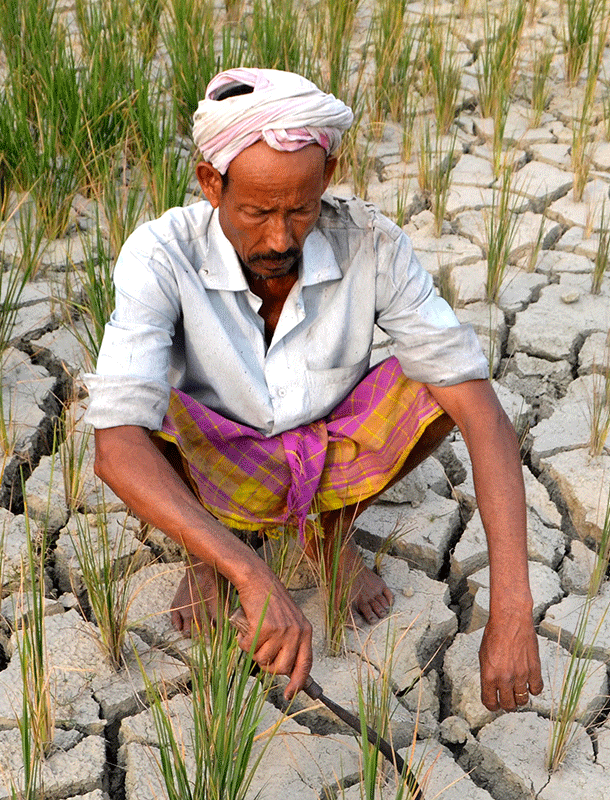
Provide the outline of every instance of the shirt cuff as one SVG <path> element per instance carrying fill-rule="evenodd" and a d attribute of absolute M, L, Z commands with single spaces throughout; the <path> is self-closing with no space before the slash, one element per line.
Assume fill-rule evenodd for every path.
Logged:
<path fill-rule="evenodd" d="M 489 366 L 473 327 L 467 323 L 434 332 L 428 332 L 420 337 L 413 335 L 405 345 L 396 340 L 394 353 L 400 362 L 403 370 L 407 377 L 420 382 L 440 386 L 454 385 L 470 380 L 489 378 Z"/>
<path fill-rule="evenodd" d="M 84 420 L 95 428 L 107 428 L 125 425 L 134 425 L 156 431 L 160 429 L 169 405 L 170 387 L 165 383 L 141 379 L 130 376 L 104 376 L 88 373 L 83 376 L 90 396 L 90 401 Z"/>

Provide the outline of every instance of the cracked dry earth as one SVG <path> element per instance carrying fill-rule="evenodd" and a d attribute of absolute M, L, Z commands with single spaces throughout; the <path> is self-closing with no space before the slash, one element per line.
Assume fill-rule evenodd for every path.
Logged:
<path fill-rule="evenodd" d="M 582 202 L 574 202 L 568 155 L 571 133 L 566 96 L 556 97 L 536 129 L 529 127 L 529 109 L 515 101 L 505 129 L 506 146 L 518 153 L 512 188 L 518 221 L 511 262 L 496 306 L 485 303 L 484 216 L 491 202 L 490 129 L 467 98 L 472 75 L 464 68 L 464 106 L 457 119 L 460 155 L 453 172 L 442 236 L 433 237 L 431 213 L 416 183 L 417 159 L 401 162 L 401 131 L 389 123 L 374 147 L 376 171 L 367 196 L 390 214 L 399 190 L 405 198 L 407 230 L 424 265 L 438 279 L 444 275 L 457 301 L 457 316 L 474 325 L 493 365 L 496 392 L 523 439 L 524 473 L 528 498 L 530 570 L 546 690 L 520 713 L 492 714 L 480 704 L 477 652 L 489 607 L 487 555 L 465 444 L 454 434 L 430 459 L 359 518 L 355 537 L 368 559 L 391 542 L 380 569 L 397 596 L 392 616 L 371 630 L 348 631 L 345 656 L 326 657 L 319 595 L 306 569 L 295 569 L 290 587 L 316 629 L 313 675 L 330 697 L 354 710 L 363 656 L 372 677 L 390 658 L 385 642 L 392 641 L 392 738 L 397 748 L 410 748 L 415 733 L 414 759 L 429 771 L 427 796 L 456 800 L 561 800 L 568 797 L 604 800 L 610 796 L 610 727 L 608 689 L 610 583 L 604 583 L 591 605 L 584 640 L 591 653 L 576 713 L 579 722 L 564 764 L 551 775 L 544 766 L 551 725 L 589 583 L 610 490 L 610 438 L 597 457 L 589 454 L 590 418 L 603 367 L 609 365 L 610 277 L 604 277 L 599 295 L 590 292 L 603 204 L 610 199 L 610 144 L 600 145 L 594 153 L 594 168 Z M 76 234 L 48 248 L 38 277 L 24 292 L 12 341 L 2 363 L 2 406 L 14 445 L 3 461 L 0 516 L 3 533 L 0 645 L 0 799 L 10 796 L 10 784 L 22 775 L 22 752 L 16 720 L 22 701 L 21 673 L 11 631 L 21 615 L 20 572 L 28 538 L 44 525 L 50 541 L 45 608 L 48 670 L 52 677 L 56 728 L 53 752 L 42 767 L 46 798 L 143 800 L 166 797 L 156 765 L 158 743 L 137 658 L 151 678 L 170 687 L 172 714 L 189 730 L 188 643 L 172 631 L 167 610 L 181 574 L 178 548 L 156 530 L 143 539 L 140 523 L 92 475 L 92 440 L 81 419 L 87 402 L 79 374 L 88 366 L 79 339 L 80 321 L 62 322 L 61 305 L 69 262 L 77 285 L 83 253 Z M 293 798 L 360 797 L 358 744 L 346 727 L 301 695 L 292 709 L 302 713 L 285 721 L 264 756 L 248 796 Z M 121 544 L 116 556 L 133 566 L 130 643 L 126 666 L 117 673 L 106 662 L 97 643 L 96 626 L 82 615 L 77 597 L 84 590 L 73 543 L 85 510 L 94 513 L 106 513 L 110 539 Z M 280 691 L 270 694 L 260 729 L 266 729 L 281 713 Z M 83 201 L 74 210 L 79 229 L 91 230 L 96 211 Z M 79 455 L 79 482 L 65 489 L 63 466 Z M 68 424 L 56 455 L 52 455 L 54 425 L 62 412 Z M 379 361 L 391 352 L 391 344 L 379 331 L 373 356 Z M 28 529 L 23 512 L 25 500 L 33 523 Z M 390 783 L 382 796 L 394 797 Z M 13 246 L 7 233 L 5 253 Z"/>

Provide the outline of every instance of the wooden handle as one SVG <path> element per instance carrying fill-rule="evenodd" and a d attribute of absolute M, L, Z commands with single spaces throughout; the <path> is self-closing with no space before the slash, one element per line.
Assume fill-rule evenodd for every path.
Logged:
<path fill-rule="evenodd" d="M 243 635 L 247 635 L 249 632 L 249 625 L 245 614 L 241 608 L 238 608 L 229 618 L 229 622 L 233 628 Z"/>

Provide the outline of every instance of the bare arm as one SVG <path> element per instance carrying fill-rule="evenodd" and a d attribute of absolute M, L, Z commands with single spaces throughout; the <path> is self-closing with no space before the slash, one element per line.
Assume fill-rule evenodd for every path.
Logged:
<path fill-rule="evenodd" d="M 255 660 L 268 671 L 291 675 L 285 694 L 290 697 L 303 686 L 311 668 L 311 625 L 295 605 L 279 580 L 258 556 L 205 510 L 151 440 L 146 430 L 134 425 L 95 430 L 96 449 L 95 472 L 143 520 L 153 525 L 184 546 L 189 553 L 212 567 L 231 582 L 237 589 L 251 635 L 238 635 L 240 646 L 245 650 L 250 648 L 262 614 L 268 602 L 256 645 Z"/>
<path fill-rule="evenodd" d="M 487 380 L 475 380 L 449 387 L 428 386 L 429 390 L 460 428 L 471 456 L 477 502 L 488 541 L 490 572 L 490 614 L 480 650 L 482 702 L 491 710 L 513 710 L 516 706 L 515 695 L 529 688 L 530 693 L 539 694 L 543 688 L 537 642 L 532 617 L 532 599 L 528 576 L 526 510 L 522 471 L 516 434 Z"/>

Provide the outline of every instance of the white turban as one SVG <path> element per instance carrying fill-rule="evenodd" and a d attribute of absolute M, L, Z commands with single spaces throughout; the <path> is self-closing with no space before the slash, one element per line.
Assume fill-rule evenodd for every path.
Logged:
<path fill-rule="evenodd" d="M 212 164 L 221 174 L 225 173 L 229 164 L 240 152 L 261 139 L 276 150 L 294 151 L 313 143 L 321 145 L 328 155 L 333 155 L 339 147 L 342 135 L 352 124 L 353 116 L 351 109 L 331 94 L 324 93 L 308 80 L 294 73 L 270 69 L 236 68 L 221 73 L 211 80 L 206 91 L 205 99 L 200 102 L 194 115 L 193 138 L 204 159 Z M 244 85 L 254 87 L 251 93 L 228 97 L 220 101 L 215 99 L 224 90 Z"/>

